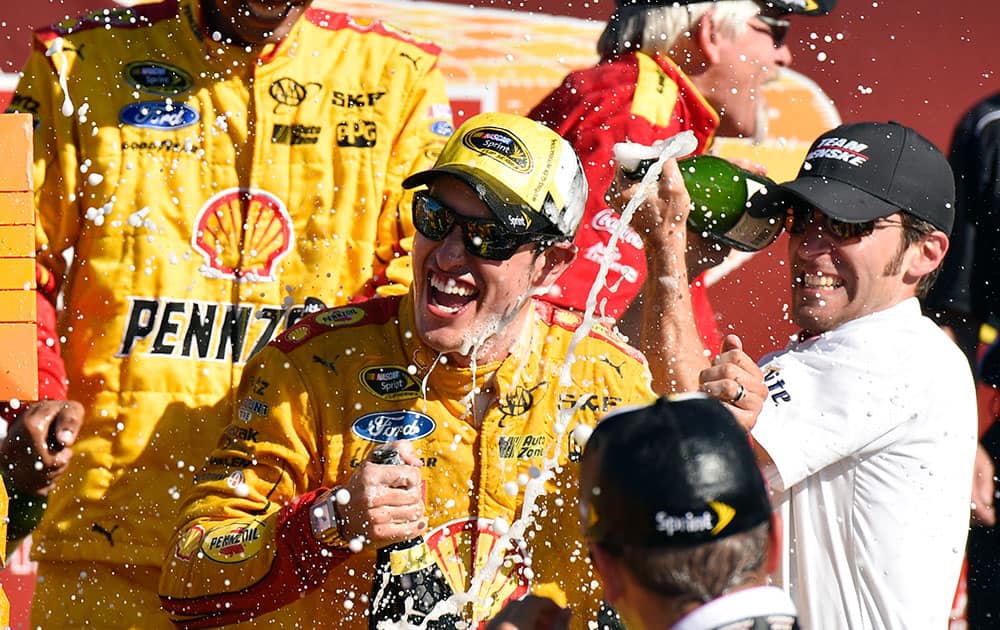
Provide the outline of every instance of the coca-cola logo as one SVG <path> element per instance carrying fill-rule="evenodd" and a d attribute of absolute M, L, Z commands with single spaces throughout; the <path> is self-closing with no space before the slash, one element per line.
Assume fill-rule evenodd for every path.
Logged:
<path fill-rule="evenodd" d="M 595 214 L 592 220 L 592 225 L 595 230 L 613 233 L 619 230 L 622 224 L 620 217 L 615 214 L 611 209 L 606 208 Z M 637 249 L 643 249 L 643 244 L 640 236 L 634 229 L 626 224 L 619 237 L 620 241 L 628 244 Z"/>
<path fill-rule="evenodd" d="M 127 105 L 120 111 L 119 118 L 123 124 L 141 128 L 170 130 L 179 129 L 193 125 L 201 119 L 199 113 L 188 105 L 181 103 L 169 103 L 165 101 L 147 101 Z"/>
<path fill-rule="evenodd" d="M 356 419 L 352 425 L 352 430 L 354 434 L 363 439 L 378 443 L 386 443 L 398 440 L 416 440 L 430 435 L 436 429 L 436 423 L 432 418 L 422 413 L 409 410 L 370 413 Z"/>

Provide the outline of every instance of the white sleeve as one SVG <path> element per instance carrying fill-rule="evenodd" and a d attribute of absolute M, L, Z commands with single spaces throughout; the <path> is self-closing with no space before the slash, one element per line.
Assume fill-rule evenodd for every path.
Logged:
<path fill-rule="evenodd" d="M 751 435 L 770 455 L 775 467 L 764 471 L 773 490 L 783 491 L 831 464 L 847 457 L 862 456 L 867 445 L 907 420 L 912 414 L 907 410 L 908 390 L 913 384 L 901 376 L 896 362 L 906 359 L 884 353 L 885 347 L 872 349 L 880 344 L 870 339 L 821 338 L 766 359 L 762 366 L 770 393 Z"/>

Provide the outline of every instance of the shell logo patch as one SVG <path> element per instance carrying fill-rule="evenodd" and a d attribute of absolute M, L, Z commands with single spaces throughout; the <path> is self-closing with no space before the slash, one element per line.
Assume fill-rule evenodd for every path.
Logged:
<path fill-rule="evenodd" d="M 175 551 L 175 555 L 178 559 L 185 560 L 190 560 L 198 550 L 205 536 L 205 529 L 199 525 L 194 525 L 186 531 L 183 538 L 179 540 Z"/>
<path fill-rule="evenodd" d="M 292 222 L 283 202 L 271 193 L 254 189 L 228 189 L 210 198 L 197 215 L 191 246 L 204 257 L 206 264 L 199 269 L 208 278 L 237 279 L 242 282 L 262 282 L 273 281 L 278 263 L 291 250 L 294 240 Z"/>

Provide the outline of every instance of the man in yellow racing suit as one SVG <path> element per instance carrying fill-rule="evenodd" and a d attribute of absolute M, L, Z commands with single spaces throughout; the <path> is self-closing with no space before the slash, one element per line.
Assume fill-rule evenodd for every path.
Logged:
<path fill-rule="evenodd" d="M 185 502 L 160 585 L 163 605 L 183 628 L 221 625 L 260 614 L 301 598 L 299 627 L 367 628 L 378 549 L 422 534 L 426 546 L 409 562 L 439 570 L 454 595 L 444 604 L 451 612 L 477 623 L 529 590 L 540 591 L 574 608 L 575 628 L 586 628 L 600 601 L 576 520 L 579 440 L 608 409 L 651 400 L 650 375 L 642 357 L 612 333 L 531 297 L 549 289 L 576 253 L 571 241 L 583 211 L 587 191 L 582 168 L 571 146 L 550 129 L 517 115 L 490 113 L 470 118 L 448 142 L 434 168 L 406 179 L 407 187 L 428 185 L 414 196 L 414 280 L 409 294 L 323 311 L 299 322 L 248 362 L 238 393 L 239 407 Z M 371 453 L 389 444 L 404 458 L 400 465 L 374 463 Z M 413 568 L 393 552 L 392 576 Z M 683 261 L 683 239 L 672 253 Z"/>
<path fill-rule="evenodd" d="M 362 291 L 413 230 L 402 178 L 431 164 L 453 128 L 435 47 L 384 25 L 310 7 L 311 0 L 245 4 L 220 0 L 166 0 L 160 3 L 102 11 L 40 31 L 10 109 L 33 114 L 39 283 L 51 299 L 40 306 L 40 352 L 52 352 L 61 335 L 70 398 L 82 402 L 86 419 L 70 468 L 54 493 L 35 540 L 41 575 L 35 601 L 37 624 L 156 627 L 171 625 L 160 609 L 155 585 L 182 491 L 192 480 L 230 416 L 235 388 L 246 360 L 311 307 L 344 304 Z M 65 301 L 59 331 L 55 333 L 54 297 L 61 288 Z"/>

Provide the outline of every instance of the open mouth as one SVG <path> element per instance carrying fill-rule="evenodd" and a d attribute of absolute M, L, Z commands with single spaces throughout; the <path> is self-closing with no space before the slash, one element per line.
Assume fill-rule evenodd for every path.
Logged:
<path fill-rule="evenodd" d="M 456 314 L 460 312 L 477 298 L 478 292 L 473 286 L 450 277 L 433 272 L 429 272 L 428 277 L 429 290 L 428 301 L 429 305 L 433 306 L 445 313 Z"/>
<path fill-rule="evenodd" d="M 838 278 L 832 276 L 826 275 L 821 272 L 815 273 L 803 273 L 798 276 L 797 280 L 800 285 L 808 289 L 822 290 L 827 289 L 835 289 L 843 286 L 843 282 Z"/>

